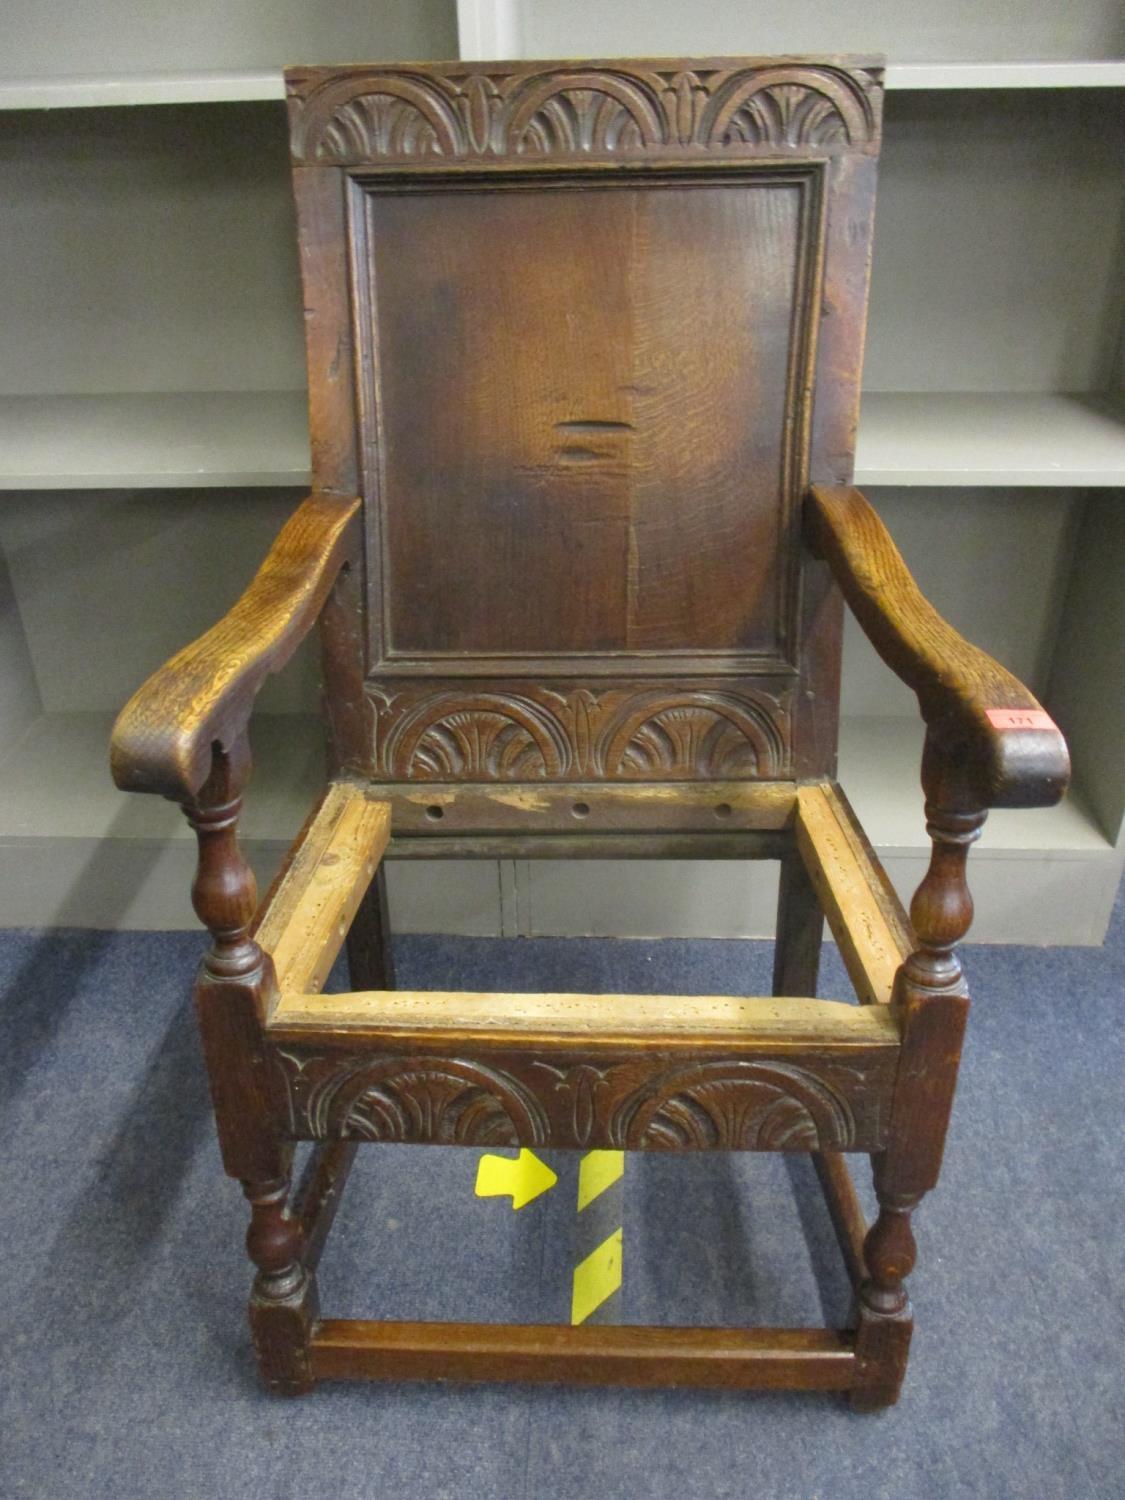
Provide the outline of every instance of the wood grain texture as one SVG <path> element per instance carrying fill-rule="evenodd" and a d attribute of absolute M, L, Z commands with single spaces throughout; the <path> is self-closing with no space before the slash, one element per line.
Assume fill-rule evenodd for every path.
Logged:
<path fill-rule="evenodd" d="M 363 364 L 377 372 L 371 394 L 384 436 L 380 467 L 382 628 L 373 645 L 379 665 L 467 658 L 481 675 L 516 658 L 541 658 L 582 671 L 583 659 L 682 653 L 785 662 L 794 576 L 774 561 L 795 530 L 800 498 L 792 448 L 805 426 L 814 293 L 809 282 L 821 226 L 816 178 L 773 168 L 757 173 L 580 185 L 538 182 L 507 188 L 372 184 L 356 255 L 371 281 L 360 318 Z M 708 276 L 684 276 L 684 260 L 696 248 L 707 255 Z M 416 582 L 423 575 L 443 582 L 422 596 Z M 457 350 L 457 360 L 434 361 L 438 346 Z"/>
<path fill-rule="evenodd" d="M 929 732 L 925 774 L 950 788 L 955 782 L 978 808 L 1053 805 L 1063 796 L 1071 773 L 1065 741 L 1056 727 L 997 728 L 988 717 L 989 710 L 1009 709 L 1042 714 L 1041 705 L 1023 684 L 992 658 L 964 640 L 923 597 L 879 517 L 857 489 L 813 487 L 806 508 L 809 543 L 828 561 L 855 616 L 883 659 L 915 692 Z"/>
<path fill-rule="evenodd" d="M 284 876 L 272 894 L 254 933 L 260 947 L 272 957 L 279 989 L 318 990 L 329 973 L 389 840 L 391 822 L 389 805 L 353 783 L 334 783 L 303 835 Z"/>
<path fill-rule="evenodd" d="M 393 805 L 395 837 L 416 835 L 433 839 L 493 833 L 592 835 L 611 833 L 723 833 L 784 830 L 792 824 L 796 812 L 797 785 L 784 781 L 717 781 L 704 785 L 648 781 L 632 785 L 575 782 L 563 787 L 533 782 L 494 786 L 440 782 L 420 786 L 413 782 L 381 784 L 378 792 Z"/>
<path fill-rule="evenodd" d="M 296 207 L 309 383 L 309 417 L 312 471 L 317 492 L 348 497 L 360 492 L 361 462 L 355 416 L 355 357 L 349 290 L 339 262 L 348 234 L 346 182 L 340 173 L 313 172 L 294 165 L 293 186 Z"/>
<path fill-rule="evenodd" d="M 394 859 L 424 859 L 442 856 L 454 859 L 557 859 L 561 858 L 629 860 L 642 859 L 702 859 L 731 860 L 784 858 L 792 844 L 791 831 L 766 829 L 729 832 L 668 832 L 656 834 L 641 832 L 524 833 L 519 831 L 447 837 L 437 840 L 427 836 L 395 836 L 389 849 Z"/>
<path fill-rule="evenodd" d="M 875 1314 L 861 1307 L 859 1322 L 855 1337 L 855 1385 L 850 1389 L 849 1404 L 854 1412 L 877 1412 L 897 1403 L 906 1369 L 913 1331 L 913 1314 L 908 1300 L 899 1312 L 888 1314 Z"/>
<path fill-rule="evenodd" d="M 600 1325 L 532 1325 L 392 1323 L 325 1319 L 312 1330 L 310 1358 L 312 1373 L 318 1379 L 512 1380 L 648 1387 L 688 1385 L 723 1389 L 784 1388 L 847 1390 L 856 1378 L 851 1336 L 826 1329 L 687 1329 Z"/>
<path fill-rule="evenodd" d="M 881 876 L 876 860 L 852 829 L 847 815 L 831 784 L 803 785 L 798 794 L 797 845 L 856 990 L 864 1004 L 890 1002 L 898 969 L 914 946 L 907 919 Z"/>
<path fill-rule="evenodd" d="M 969 1005 L 966 995 L 953 994 L 923 998 L 913 997 L 896 1007 L 903 1037 L 903 1048 L 895 1091 L 893 1114 L 895 1133 L 894 1149 L 887 1152 L 881 1165 L 880 1186 L 888 1195 L 916 1199 L 937 1185 L 956 1086 Z"/>
<path fill-rule="evenodd" d="M 114 780 L 124 790 L 158 793 L 184 803 L 193 800 L 211 773 L 213 746 L 229 750 L 244 737 L 256 694 L 267 675 L 282 668 L 313 624 L 330 590 L 343 557 L 346 530 L 359 509 L 359 500 L 314 495 L 304 502 L 285 525 L 248 590 L 217 625 L 166 663 L 140 688 L 119 715 L 112 737 L 111 764 Z"/>
<path fill-rule="evenodd" d="M 838 1002 L 806 998 L 533 993 L 526 994 L 392 990 L 322 995 L 282 991 L 267 1023 L 271 1038 L 297 1038 L 310 1032 L 326 1043 L 369 1046 L 382 1034 L 396 1036 L 418 1029 L 474 1031 L 498 1039 L 545 1036 L 588 1036 L 594 1046 L 607 1039 L 640 1035 L 653 1043 L 665 1037 L 694 1037 L 710 1041 L 725 1036 L 740 1045 L 761 1037 L 794 1044 L 810 1041 L 857 1045 L 896 1046 L 899 1028 L 887 1011 Z"/>

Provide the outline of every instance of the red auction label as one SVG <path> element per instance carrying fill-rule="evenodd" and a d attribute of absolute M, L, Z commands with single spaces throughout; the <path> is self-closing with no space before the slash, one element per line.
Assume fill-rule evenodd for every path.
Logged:
<path fill-rule="evenodd" d="M 986 710 L 986 715 L 991 724 L 998 729 L 1055 729 L 1056 727 L 1050 716 L 1043 709 L 1025 709 L 991 708 Z"/>

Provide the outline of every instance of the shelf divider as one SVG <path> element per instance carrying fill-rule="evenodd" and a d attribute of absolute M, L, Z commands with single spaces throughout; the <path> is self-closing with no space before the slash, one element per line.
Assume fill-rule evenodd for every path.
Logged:
<path fill-rule="evenodd" d="M 187 72 L 124 72 L 120 74 L 0 79 L 0 110 L 109 107 L 276 100 L 285 98 L 281 69 L 214 70 Z M 1125 87 L 1125 60 L 1097 60 L 894 63 L 886 69 L 887 90 L 960 90 Z"/>
<path fill-rule="evenodd" d="M 281 69 L 213 70 L 197 72 L 124 73 L 117 75 L 100 75 L 0 80 L 0 110 L 107 107 L 272 100 L 284 100 L 284 88 Z"/>
<path fill-rule="evenodd" d="M 0 490 L 50 489 L 191 488 L 302 486 L 309 482 L 307 398 L 303 391 L 255 391 L 247 392 L 176 392 L 65 396 L 0 396 Z"/>
<path fill-rule="evenodd" d="M 870 392 L 863 396 L 856 457 L 856 483 L 872 485 L 899 485 L 1036 487 L 1117 486 L 1125 484 L 1125 415 L 1103 397 L 1082 394 L 906 393 Z"/>

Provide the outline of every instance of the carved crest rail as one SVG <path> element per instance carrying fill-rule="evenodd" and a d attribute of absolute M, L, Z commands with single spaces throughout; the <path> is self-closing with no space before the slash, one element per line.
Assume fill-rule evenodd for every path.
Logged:
<path fill-rule="evenodd" d="M 568 70 L 549 64 L 415 70 L 408 67 L 359 68 L 320 76 L 311 69 L 291 137 L 295 160 L 338 166 L 378 160 L 457 160 L 504 157 L 639 157 L 696 150 L 737 154 L 864 150 L 877 140 L 879 67 L 873 64 L 864 72 L 831 65 L 776 62 L 762 66 L 671 67 L 642 63 L 583 64 Z"/>

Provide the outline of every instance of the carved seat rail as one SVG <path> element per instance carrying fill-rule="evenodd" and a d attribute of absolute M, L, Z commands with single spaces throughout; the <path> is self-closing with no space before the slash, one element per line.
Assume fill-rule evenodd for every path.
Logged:
<path fill-rule="evenodd" d="M 283 994 L 266 1028 L 288 1107 L 287 1130 L 296 1138 L 563 1148 L 876 1151 L 884 1144 L 898 1061 L 898 1026 L 889 1010 L 805 999 L 424 993 L 401 992 L 319 995 Z"/>

